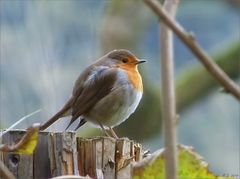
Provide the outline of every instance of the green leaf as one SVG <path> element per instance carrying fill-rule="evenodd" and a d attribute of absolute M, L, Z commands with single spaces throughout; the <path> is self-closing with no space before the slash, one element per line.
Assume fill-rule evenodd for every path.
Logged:
<path fill-rule="evenodd" d="M 200 155 L 193 151 L 193 148 L 188 146 L 179 145 L 178 148 L 178 178 L 181 179 L 234 179 L 230 177 L 223 177 L 215 175 L 213 172 L 209 171 L 208 165 L 205 161 L 201 160 L 203 159 Z M 164 150 L 162 149 L 149 156 L 138 163 L 134 164 L 133 169 L 133 178 L 136 179 L 165 179 L 164 158 Z"/>

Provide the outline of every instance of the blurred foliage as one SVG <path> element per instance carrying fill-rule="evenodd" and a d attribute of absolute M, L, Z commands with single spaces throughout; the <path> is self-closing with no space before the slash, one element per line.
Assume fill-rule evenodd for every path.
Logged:
<path fill-rule="evenodd" d="M 142 36 L 146 29 L 152 21 L 151 20 L 151 15 L 149 12 L 149 10 L 142 1 L 136 0 L 128 1 L 124 1 L 112 0 L 107 7 L 104 21 L 102 24 L 100 38 L 101 36 L 101 49 L 103 54 L 104 54 L 114 49 L 119 49 L 123 48 L 131 51 L 135 54 L 141 54 L 137 48 Z"/>
<path fill-rule="evenodd" d="M 5 121 L 0 119 L 0 129 L 1 129 L 5 128 L 6 124 L 3 122 Z"/>
<path fill-rule="evenodd" d="M 203 66 L 195 66 L 185 70 L 185 73 L 180 76 L 181 77 L 177 79 L 176 84 L 177 106 L 178 110 L 180 111 L 186 107 L 191 104 L 199 98 L 205 95 L 212 89 L 217 86 L 220 88 L 221 87 L 217 82 L 207 71 Z M 231 78 L 235 78 L 239 77 L 240 61 L 240 43 L 238 42 L 231 44 L 229 47 L 215 55 L 213 55 L 213 60 L 214 58 L 216 62 Z"/>
<path fill-rule="evenodd" d="M 240 0 L 225 0 L 226 2 L 227 3 L 236 8 L 239 8 L 240 6 Z"/>
<path fill-rule="evenodd" d="M 207 163 L 203 161 L 201 156 L 192 150 L 192 147 L 191 147 L 180 145 L 178 148 L 178 163 L 179 161 L 178 178 L 181 179 L 234 179 L 230 177 L 225 177 L 219 176 L 209 171 Z M 140 162 L 141 164 L 135 164 L 135 166 L 133 170 L 133 178 L 136 179 L 146 179 L 144 178 L 151 179 L 164 179 L 165 177 L 164 156 L 164 151 L 162 150 L 158 150 L 160 151 L 157 151 L 152 155 Z"/>

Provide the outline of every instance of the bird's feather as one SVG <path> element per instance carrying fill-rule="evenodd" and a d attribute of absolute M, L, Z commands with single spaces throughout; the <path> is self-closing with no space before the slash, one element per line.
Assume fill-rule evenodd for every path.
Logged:
<path fill-rule="evenodd" d="M 76 99 L 72 106 L 72 115 L 71 122 L 74 122 L 78 117 L 87 112 L 92 108 L 94 107 L 94 105 L 111 92 L 111 91 L 114 87 L 114 83 L 116 82 L 118 70 L 112 68 L 106 67 L 96 67 L 98 68 L 92 70 L 92 73 L 89 74 L 88 78 L 84 83 L 82 90 L 77 91 L 75 94 L 76 95 L 75 98 Z"/>

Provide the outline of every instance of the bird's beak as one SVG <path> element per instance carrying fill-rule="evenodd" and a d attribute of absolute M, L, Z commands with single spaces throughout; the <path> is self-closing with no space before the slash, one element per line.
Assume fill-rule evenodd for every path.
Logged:
<path fill-rule="evenodd" d="M 147 60 L 140 59 L 135 63 L 138 64 L 145 63 L 146 61 Z"/>

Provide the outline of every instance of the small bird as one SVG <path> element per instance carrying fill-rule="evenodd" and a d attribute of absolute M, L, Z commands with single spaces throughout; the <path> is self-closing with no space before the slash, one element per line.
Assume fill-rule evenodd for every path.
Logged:
<path fill-rule="evenodd" d="M 80 121 L 75 130 L 76 130 L 88 121 L 102 128 L 107 135 L 110 136 L 108 132 L 110 132 L 111 136 L 117 138 L 117 136 L 112 128 L 124 122 L 136 109 L 142 97 L 143 89 L 142 79 L 137 66 L 146 61 L 139 59 L 129 51 L 124 49 L 120 49 L 111 51 L 89 66 L 82 72 L 76 81 L 73 90 L 72 95 L 60 111 L 58 112 L 44 124 L 40 128 L 40 130 L 44 130 L 60 118 L 68 116 L 72 117 L 66 129 L 76 120 L 80 117 Z"/>

